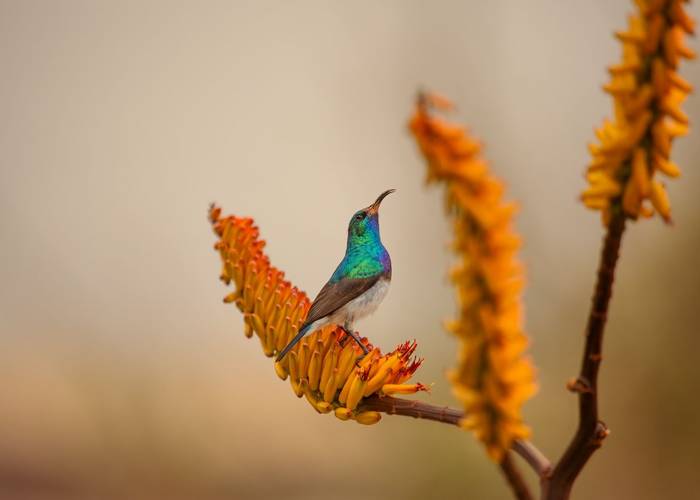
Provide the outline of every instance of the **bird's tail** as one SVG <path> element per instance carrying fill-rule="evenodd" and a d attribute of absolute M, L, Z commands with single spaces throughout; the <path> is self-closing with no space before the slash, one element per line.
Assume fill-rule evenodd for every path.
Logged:
<path fill-rule="evenodd" d="M 311 328 L 312 324 L 308 324 L 301 329 L 296 335 L 282 350 L 278 355 L 276 359 L 277 363 L 278 362 L 282 361 L 286 354 L 306 335 L 310 328 Z"/>

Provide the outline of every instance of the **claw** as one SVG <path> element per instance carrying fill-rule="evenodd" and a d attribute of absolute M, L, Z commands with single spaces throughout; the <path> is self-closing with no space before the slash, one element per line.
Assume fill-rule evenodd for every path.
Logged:
<path fill-rule="evenodd" d="M 364 354 L 363 357 L 369 353 L 370 351 L 367 346 L 365 346 L 360 337 L 358 333 L 352 330 L 348 325 L 344 325 L 342 328 L 345 333 L 346 333 L 348 337 L 352 338 L 358 345 L 362 350 Z"/>

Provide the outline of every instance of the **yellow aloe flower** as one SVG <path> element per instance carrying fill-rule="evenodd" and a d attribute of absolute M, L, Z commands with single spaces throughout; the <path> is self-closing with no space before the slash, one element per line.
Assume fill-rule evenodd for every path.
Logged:
<path fill-rule="evenodd" d="M 334 412 L 340 420 L 352 419 L 366 425 L 377 423 L 382 417 L 377 411 L 363 411 L 363 400 L 371 396 L 414 393 L 426 389 L 424 385 L 406 383 L 422 363 L 422 359 L 412 357 L 418 345 L 414 342 L 405 342 L 389 353 L 383 354 L 365 339 L 361 339 L 372 351 L 361 360 L 362 350 L 337 325 L 330 325 L 307 336 L 292 349 L 282 362 L 276 362 L 274 366 L 277 375 L 284 380 L 289 379 L 293 391 L 298 398 L 304 396 L 318 413 Z M 259 231 L 252 219 L 230 216 L 221 218 L 221 209 L 212 205 L 208 216 L 219 239 L 215 246 L 222 260 L 221 280 L 228 284 L 233 284 L 235 290 L 224 298 L 224 302 L 235 304 L 244 315 L 245 336 L 250 338 L 255 334 L 260 340 L 264 355 L 274 357 L 294 336 L 303 323 L 311 304 L 306 294 L 284 279 L 284 273 L 272 266 L 263 251 L 265 242 L 259 238 Z"/>
<path fill-rule="evenodd" d="M 520 293 L 523 285 L 522 268 L 515 255 L 521 243 L 510 225 L 516 207 L 502 201 L 503 185 L 491 173 L 480 153 L 481 148 L 478 142 L 468 136 L 461 127 L 447 122 L 431 114 L 432 109 L 449 110 L 452 103 L 437 95 L 420 95 L 410 128 L 427 163 L 428 181 L 442 181 L 446 187 L 446 209 L 453 219 L 455 238 L 454 249 L 461 259 L 452 271 L 451 278 L 457 289 L 459 302 L 459 317 L 445 326 L 460 339 L 458 366 L 451 374 L 455 395 L 464 403 L 466 417 L 461 422 L 462 427 L 472 430 L 494 460 L 500 461 L 515 439 L 527 438 L 530 429 L 522 421 L 521 406 L 535 391 L 534 372 L 529 360 L 522 355 L 528 343 L 522 328 Z"/>
<path fill-rule="evenodd" d="M 695 58 L 695 53 L 684 44 L 684 35 L 694 33 L 694 22 L 684 10 L 683 0 L 636 0 L 637 12 L 629 18 L 628 30 L 615 34 L 622 44 L 622 63 L 609 67 L 611 81 L 603 87 L 612 96 L 614 103 L 614 121 L 605 121 L 596 132 L 598 143 L 589 145 L 592 158 L 587 170 L 588 187 L 582 194 L 582 200 L 587 207 L 602 211 L 603 223 L 607 225 L 613 213 L 621 209 L 628 218 L 649 217 L 656 212 L 668 223 L 671 219 L 671 208 L 664 184 L 655 176 L 657 172 L 669 177 L 680 176 L 680 168 L 670 160 L 672 140 L 688 132 L 688 117 L 681 109 L 681 105 L 692 89 L 691 85 L 677 73 L 680 60 Z"/>

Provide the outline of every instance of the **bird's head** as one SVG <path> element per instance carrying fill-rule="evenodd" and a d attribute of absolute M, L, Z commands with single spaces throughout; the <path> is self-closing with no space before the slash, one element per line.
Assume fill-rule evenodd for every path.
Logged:
<path fill-rule="evenodd" d="M 395 191 L 394 189 L 389 189 L 378 196 L 374 203 L 356 212 L 351 218 L 348 229 L 348 243 L 360 244 L 374 240 L 379 240 L 379 221 L 378 223 L 379 208 L 384 198 Z"/>

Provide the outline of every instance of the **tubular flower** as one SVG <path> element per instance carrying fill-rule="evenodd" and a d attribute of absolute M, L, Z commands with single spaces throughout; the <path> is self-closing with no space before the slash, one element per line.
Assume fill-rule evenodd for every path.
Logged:
<path fill-rule="evenodd" d="M 427 181 L 444 181 L 446 188 L 446 211 L 452 215 L 455 235 L 454 250 L 459 255 L 459 264 L 451 271 L 451 279 L 458 291 L 459 317 L 446 325 L 447 330 L 457 336 L 460 342 L 458 366 L 450 375 L 455 394 L 465 407 L 466 417 L 460 422 L 463 428 L 471 430 L 484 445 L 492 459 L 500 461 L 515 439 L 526 438 L 530 431 L 521 418 L 521 406 L 535 391 L 534 372 L 529 360 L 523 356 L 528 341 L 522 330 L 520 292 L 523 285 L 522 268 L 514 256 L 521 243 L 510 226 L 515 207 L 502 201 L 503 185 L 489 173 L 488 166 L 480 154 L 480 145 L 468 136 L 462 128 L 431 115 L 432 108 L 450 110 L 452 104 L 437 95 L 420 95 L 415 113 L 410 122 L 410 128 L 427 163 Z"/>
<path fill-rule="evenodd" d="M 694 22 L 683 9 L 684 0 L 635 0 L 639 11 L 630 17 L 627 31 L 615 33 L 622 44 L 622 63 L 608 67 L 611 79 L 603 89 L 612 96 L 614 103 L 614 121 L 606 120 L 596 133 L 599 143 L 589 145 L 592 158 L 587 170 L 588 188 L 582 193 L 582 200 L 587 207 L 602 211 L 603 222 L 607 225 L 613 213 L 621 209 L 628 218 L 649 217 L 656 212 L 668 223 L 671 219 L 671 208 L 664 184 L 654 176 L 658 172 L 668 177 L 679 177 L 680 169 L 670 158 L 673 138 L 687 134 L 689 124 L 687 115 L 679 108 L 693 87 L 677 73 L 681 58 L 692 59 L 696 54 L 684 44 L 684 35 L 694 33 Z"/>
<path fill-rule="evenodd" d="M 377 411 L 363 411 L 363 400 L 369 396 L 413 393 L 426 389 L 424 385 L 406 383 L 423 361 L 412 357 L 417 346 L 416 342 L 405 342 L 389 353 L 383 354 L 363 337 L 363 341 L 371 350 L 363 359 L 361 349 L 339 326 L 330 325 L 307 336 L 293 348 L 281 362 L 275 362 L 274 369 L 282 380 L 289 379 L 293 391 L 298 398 L 303 396 L 319 414 L 333 412 L 340 420 L 352 419 L 367 425 L 377 423 L 381 417 Z M 230 216 L 222 218 L 220 208 L 211 206 L 209 218 L 219 239 L 215 246 L 222 260 L 221 280 L 228 285 L 232 284 L 235 290 L 224 298 L 224 302 L 235 304 L 244 316 L 245 335 L 250 338 L 255 335 L 259 338 L 264 355 L 274 357 L 294 336 L 303 323 L 311 304 L 306 294 L 284 279 L 284 273 L 272 266 L 263 251 L 266 241 L 259 239 L 259 232 L 252 219 Z"/>

